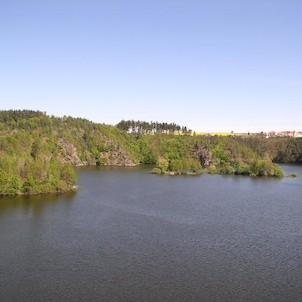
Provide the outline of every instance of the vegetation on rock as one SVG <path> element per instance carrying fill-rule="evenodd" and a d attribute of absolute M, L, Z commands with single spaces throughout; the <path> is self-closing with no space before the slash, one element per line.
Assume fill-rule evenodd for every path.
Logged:
<path fill-rule="evenodd" d="M 42 112 L 26 110 L 11 110 L 9 111 L 0 111 L 0 195 L 33 194 L 65 191 L 74 188 L 76 180 L 74 166 L 95 165 L 106 165 L 133 166 L 141 163 L 146 164 L 156 164 L 157 168 L 152 171 L 158 174 L 191 174 L 206 173 L 282 177 L 285 172 L 275 163 L 297 163 L 302 162 L 302 139 L 296 138 L 282 138 L 202 136 L 194 135 L 185 127 L 181 127 L 173 123 L 154 123 L 123 121 L 116 126 L 111 126 L 93 123 L 85 119 L 68 117 L 61 118 L 49 116 Z"/>
<path fill-rule="evenodd" d="M 298 176 L 298 174 L 294 172 L 292 172 L 288 174 L 288 177 L 290 177 L 294 178 Z"/>

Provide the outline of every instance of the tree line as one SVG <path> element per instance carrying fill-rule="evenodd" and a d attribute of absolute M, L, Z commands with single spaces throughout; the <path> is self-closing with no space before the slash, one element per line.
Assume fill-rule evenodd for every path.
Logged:
<path fill-rule="evenodd" d="M 141 134 L 162 133 L 167 134 L 171 133 L 186 134 L 191 134 L 192 130 L 187 128 L 187 126 L 181 126 L 175 123 L 171 123 L 163 122 L 164 123 L 156 122 L 137 121 L 131 120 L 122 120 L 115 126 L 118 128 L 125 131 L 132 133 Z"/>
<path fill-rule="evenodd" d="M 112 126 L 94 123 L 85 119 L 67 116 L 61 117 L 48 116 L 43 112 L 24 110 L 11 110 L 9 111 L 0 111 L 0 195 L 30 194 L 60 192 L 72 189 L 76 181 L 74 166 L 85 165 L 116 165 L 157 164 L 160 172 L 177 170 L 181 173 L 201 171 L 206 173 L 225 174 L 236 174 L 256 176 L 282 176 L 282 170 L 274 163 L 302 163 L 302 139 L 296 138 L 275 138 L 224 136 L 178 135 L 171 135 L 171 133 L 190 133 L 185 127 L 181 127 L 175 123 L 168 123 L 123 121 L 117 126 Z"/>

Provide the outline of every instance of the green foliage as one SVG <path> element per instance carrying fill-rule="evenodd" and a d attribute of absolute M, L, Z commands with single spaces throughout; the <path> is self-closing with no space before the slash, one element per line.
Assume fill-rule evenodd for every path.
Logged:
<path fill-rule="evenodd" d="M 293 178 L 298 177 L 298 174 L 296 172 L 292 172 L 288 174 L 288 177 L 292 177 Z"/>
<path fill-rule="evenodd" d="M 276 164 L 274 164 L 273 167 L 273 175 L 270 176 L 280 177 L 278 178 L 284 177 L 284 171 L 281 167 Z"/>
<path fill-rule="evenodd" d="M 21 179 L 17 176 L 13 176 L 8 180 L 8 184 L 7 191 L 8 195 L 14 195 L 19 194 L 21 187 L 21 183 L 22 185 Z"/>
<path fill-rule="evenodd" d="M 138 140 L 139 152 L 140 155 L 139 158 L 140 163 L 148 164 L 152 164 L 156 163 L 156 156 L 150 147 L 150 145 L 146 137 L 142 137 L 142 138 Z"/>
<path fill-rule="evenodd" d="M 199 161 L 195 159 L 173 159 L 175 160 L 171 160 L 171 161 L 169 164 L 168 170 L 172 171 L 179 172 L 182 174 L 192 173 L 196 173 L 200 172 L 201 168 L 201 165 Z"/>
<path fill-rule="evenodd" d="M 60 173 L 60 180 L 67 184 L 72 186 L 76 182 L 77 178 L 76 174 L 73 167 L 72 167 L 70 163 L 65 163 L 62 167 Z"/>
<path fill-rule="evenodd" d="M 235 174 L 238 175 L 250 175 L 250 166 L 246 164 L 242 163 L 240 163 L 235 169 Z"/>
<path fill-rule="evenodd" d="M 50 135 L 48 130 L 45 134 L 45 127 L 50 124 L 50 118 L 44 114 L 28 111 L 15 111 L 3 112 L 0 112 L 0 120 L 5 121 L 5 129 L 0 134 L 0 195 L 9 195 L 32 194 L 56 192 L 60 191 L 63 186 L 65 191 L 70 189 L 74 186 L 76 179 L 73 167 L 69 163 L 65 165 L 60 157 L 60 149 L 58 143 L 58 138 Z"/>
<path fill-rule="evenodd" d="M 266 160 L 257 160 L 253 162 L 252 162 L 250 166 L 250 176 L 265 176 L 282 177 L 284 176 L 284 172 L 282 168 L 276 164 L 273 164 L 273 163 Z"/>
<path fill-rule="evenodd" d="M 225 162 L 220 166 L 220 167 L 218 171 L 219 174 L 235 174 L 236 171 L 234 167 L 232 167 L 229 163 Z"/>
<path fill-rule="evenodd" d="M 166 158 L 159 157 L 157 161 L 157 166 L 163 170 L 167 170 L 169 166 L 169 164 L 168 160 L 164 159 Z"/>
<path fill-rule="evenodd" d="M 223 148 L 223 146 L 219 145 L 217 145 L 213 148 L 213 152 L 214 156 L 218 159 L 219 164 L 223 164 L 229 162 L 230 158 L 229 154 Z"/>
<path fill-rule="evenodd" d="M 169 123 L 122 121 L 117 127 L 93 123 L 85 119 L 64 116 L 60 118 L 49 116 L 42 112 L 25 110 L 12 110 L 8 111 L 0 111 L 0 195 L 32 194 L 70 190 L 76 182 L 76 176 L 72 166 L 81 165 L 109 165 L 116 162 L 119 156 L 121 164 L 158 164 L 154 172 L 162 174 L 176 171 L 180 174 L 200 173 L 202 164 L 208 173 L 282 177 L 284 173 L 282 169 L 272 162 L 302 162 L 302 139 L 288 138 L 238 137 L 207 136 L 191 135 L 189 130 L 174 123 Z"/>
<path fill-rule="evenodd" d="M 151 173 L 154 174 L 160 175 L 164 173 L 161 168 L 156 167 L 152 169 Z"/>
<path fill-rule="evenodd" d="M 191 134 L 192 130 L 189 129 L 185 126 L 181 126 L 174 123 L 168 123 L 150 122 L 129 120 L 127 121 L 123 120 L 117 124 L 116 127 L 124 131 L 125 131 L 129 132 L 138 136 L 142 134 L 161 133 L 167 134 L 170 133 L 174 133 Z"/>
<path fill-rule="evenodd" d="M 31 148 L 31 156 L 35 159 L 37 159 L 38 155 L 40 150 L 39 151 L 40 147 L 39 142 L 35 141 L 34 141 Z"/>
<path fill-rule="evenodd" d="M 33 194 L 38 193 L 37 189 L 37 185 L 33 177 L 32 176 L 28 176 L 24 181 L 22 188 L 23 193 L 26 194 Z"/>
<path fill-rule="evenodd" d="M 216 166 L 212 164 L 207 168 L 207 172 L 210 174 L 217 174 L 218 173 L 217 170 Z"/>

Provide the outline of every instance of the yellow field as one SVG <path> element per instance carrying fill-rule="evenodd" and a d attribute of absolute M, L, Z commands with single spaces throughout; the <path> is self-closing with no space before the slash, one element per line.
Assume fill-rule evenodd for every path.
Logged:
<path fill-rule="evenodd" d="M 195 132 L 197 136 L 198 135 L 208 135 L 215 136 L 213 135 L 221 136 L 225 136 L 236 135 L 236 134 L 229 132 Z"/>
<path fill-rule="evenodd" d="M 234 136 L 243 135 L 242 133 L 238 133 L 224 132 L 202 132 L 192 131 L 191 134 L 191 136 L 197 135 L 202 136 L 216 136 L 214 135 L 221 136 Z M 184 135 L 188 135 L 181 132 L 176 132 L 178 131 L 169 134 L 179 135 L 181 136 Z M 149 135 L 154 135 L 154 133 L 150 133 Z"/>

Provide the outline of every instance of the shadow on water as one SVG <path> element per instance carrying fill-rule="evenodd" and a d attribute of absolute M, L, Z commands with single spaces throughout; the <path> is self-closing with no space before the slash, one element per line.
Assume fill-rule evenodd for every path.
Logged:
<path fill-rule="evenodd" d="M 55 207 L 60 206 L 63 204 L 68 206 L 72 203 L 76 195 L 76 192 L 69 192 L 62 194 L 41 195 L 25 196 L 18 196 L 14 197 L 8 196 L 4 196 L 0 197 L 0 216 L 5 213 L 16 211 L 21 211 L 25 214 L 31 213 L 35 216 L 41 215 L 47 207 Z"/>

